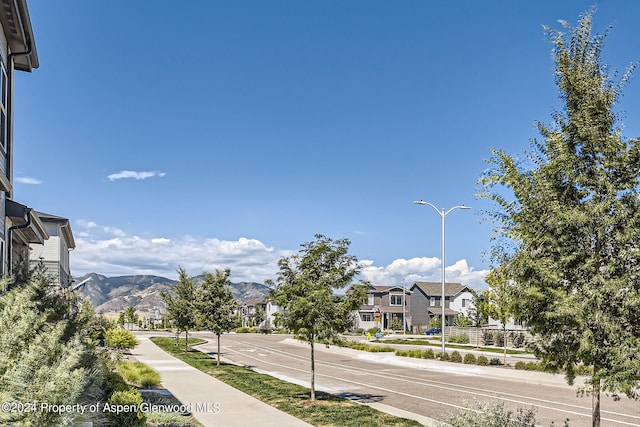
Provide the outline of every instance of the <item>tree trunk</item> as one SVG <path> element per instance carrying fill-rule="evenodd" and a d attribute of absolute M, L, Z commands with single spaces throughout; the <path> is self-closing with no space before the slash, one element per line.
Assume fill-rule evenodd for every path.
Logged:
<path fill-rule="evenodd" d="M 314 338 L 312 335 L 310 340 L 311 350 L 311 398 L 310 396 L 311 401 L 315 401 L 316 396 L 315 395 L 315 370 L 314 349 Z"/>
<path fill-rule="evenodd" d="M 503 323 L 503 338 L 504 356 L 504 360 L 503 365 L 506 366 L 507 364 L 507 343 L 506 328 L 506 324 Z"/>
<path fill-rule="evenodd" d="M 185 353 L 189 352 L 188 351 L 188 330 L 185 330 Z"/>
<path fill-rule="evenodd" d="M 176 348 L 179 344 L 179 336 L 180 332 L 177 328 L 176 330 Z"/>
<path fill-rule="evenodd" d="M 217 334 L 217 366 L 220 366 L 220 334 Z"/>
<path fill-rule="evenodd" d="M 600 427 L 600 420 L 601 422 L 600 413 L 600 402 L 601 384 L 599 379 L 593 383 L 592 398 L 592 427 Z M 596 365 L 593 369 L 594 376 L 596 375 L 599 369 Z"/>

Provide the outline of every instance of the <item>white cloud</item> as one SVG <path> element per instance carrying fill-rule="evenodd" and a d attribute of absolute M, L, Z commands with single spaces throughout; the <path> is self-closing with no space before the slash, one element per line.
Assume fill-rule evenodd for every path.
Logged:
<path fill-rule="evenodd" d="M 263 282 L 267 279 L 274 279 L 278 271 L 277 262 L 281 257 L 291 255 L 293 251 L 277 250 L 255 239 L 243 238 L 234 241 L 188 236 L 181 239 L 170 239 L 163 237 L 154 237 L 132 236 L 117 228 L 102 226 L 86 227 L 93 222 L 84 221 L 76 234 L 76 249 L 72 252 L 70 258 L 72 274 L 79 276 L 90 272 L 94 272 L 108 276 L 139 274 L 157 275 L 175 279 L 177 275 L 176 269 L 183 266 L 190 275 L 197 275 L 205 271 L 230 268 L 232 281 L 250 281 Z"/>
<path fill-rule="evenodd" d="M 137 274 L 157 275 L 175 279 L 177 275 L 176 269 L 183 266 L 190 275 L 197 275 L 205 271 L 230 268 L 232 281 L 248 281 L 263 282 L 267 279 L 275 279 L 279 269 L 277 263 L 281 257 L 293 255 L 297 251 L 273 248 L 256 239 L 242 237 L 236 240 L 225 240 L 188 236 L 177 239 L 164 237 L 152 237 L 128 234 L 119 228 L 99 225 L 92 221 L 78 220 L 74 224 L 76 239 L 76 249 L 70 254 L 72 274 L 79 276 L 92 272 L 110 276 Z M 361 260 L 362 272 L 361 276 L 375 285 L 409 285 L 418 280 L 435 281 L 439 282 L 441 277 L 441 260 L 437 258 L 423 258 L 397 259 L 385 266 L 378 266 L 371 260 Z M 475 271 L 464 259 L 446 267 L 447 281 L 460 282 L 473 288 L 485 288 L 484 279 L 488 270 Z"/>
<path fill-rule="evenodd" d="M 22 184 L 33 185 L 37 185 L 42 184 L 42 181 L 36 178 L 32 177 L 17 177 L 16 176 L 15 181 Z"/>
<path fill-rule="evenodd" d="M 127 179 L 129 178 L 138 180 L 142 180 L 154 177 L 163 177 L 167 174 L 163 172 L 153 171 L 135 171 L 123 170 L 123 171 L 106 176 L 111 181 L 122 179 Z"/>
<path fill-rule="evenodd" d="M 421 257 L 423 258 L 397 259 L 387 266 L 375 266 L 373 261 L 367 260 L 361 261 L 363 278 L 369 281 L 374 285 L 402 285 L 403 283 L 408 286 L 415 281 L 433 281 L 437 282 L 441 281 L 441 260 L 438 258 L 429 258 Z M 467 261 L 463 259 L 456 262 L 452 266 L 447 266 L 445 270 L 447 282 L 459 282 L 472 288 L 487 288 L 483 278 L 488 274 L 488 270 L 481 270 L 477 271 L 468 265 Z"/>

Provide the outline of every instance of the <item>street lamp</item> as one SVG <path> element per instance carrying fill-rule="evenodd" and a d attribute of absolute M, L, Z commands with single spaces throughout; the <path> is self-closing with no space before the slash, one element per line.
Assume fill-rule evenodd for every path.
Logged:
<path fill-rule="evenodd" d="M 456 209 L 468 210 L 472 208 L 463 205 L 455 206 L 445 211 L 444 208 L 440 210 L 431 203 L 421 200 L 412 202 L 418 205 L 427 205 L 434 209 L 441 218 L 442 230 L 442 251 L 441 286 L 441 309 L 442 307 L 441 316 L 442 351 L 443 355 L 445 351 L 445 280 L 445 219 L 447 215 Z"/>

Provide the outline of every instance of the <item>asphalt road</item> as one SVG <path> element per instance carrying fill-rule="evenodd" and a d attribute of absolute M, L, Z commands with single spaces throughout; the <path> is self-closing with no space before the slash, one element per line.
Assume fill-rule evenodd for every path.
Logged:
<path fill-rule="evenodd" d="M 591 426 L 591 397 L 577 397 L 578 380 L 574 388 L 566 385 L 563 376 L 495 367 L 482 367 L 429 360 L 407 358 L 381 353 L 370 353 L 316 344 L 316 388 L 363 402 L 380 404 L 434 419 L 444 420 L 448 414 L 466 408 L 476 408 L 476 402 L 492 401 L 503 402 L 508 408 L 536 407 L 536 418 L 540 425 L 547 426 L 553 422 L 560 427 L 567 418 L 571 427 Z M 310 368 L 309 345 L 297 342 L 287 335 L 226 334 L 222 336 L 222 356 L 225 360 L 244 365 L 289 381 L 307 386 L 310 382 Z M 640 402 L 625 398 L 617 402 L 607 396 L 602 396 L 602 426 L 640 426 Z M 209 333 L 197 333 L 193 335 L 208 339 L 209 343 L 199 346 L 202 350 L 214 355 L 216 350 L 216 337 Z"/>

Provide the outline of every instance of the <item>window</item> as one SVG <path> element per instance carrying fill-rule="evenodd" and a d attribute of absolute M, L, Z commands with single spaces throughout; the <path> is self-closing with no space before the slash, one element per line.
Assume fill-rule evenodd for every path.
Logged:
<path fill-rule="evenodd" d="M 374 305 L 374 295 L 372 294 L 367 294 L 367 305 Z"/>
<path fill-rule="evenodd" d="M 401 305 L 402 305 L 403 301 L 402 300 L 402 295 L 390 295 L 390 305 L 394 306 Z"/>
<path fill-rule="evenodd" d="M 468 307 L 468 304 L 469 300 L 467 299 L 462 299 L 462 306 L 463 308 Z"/>
<path fill-rule="evenodd" d="M 435 297 L 430 297 L 430 306 L 434 306 L 437 304 L 435 303 L 436 301 Z"/>
<path fill-rule="evenodd" d="M 5 151 L 7 148 L 7 126 L 6 122 L 7 112 L 7 76 L 4 64 L 1 60 L 0 62 L 0 145 Z"/>
<path fill-rule="evenodd" d="M 373 315 L 370 313 L 362 313 L 361 316 L 362 321 L 365 322 L 369 322 L 373 321 Z"/>

